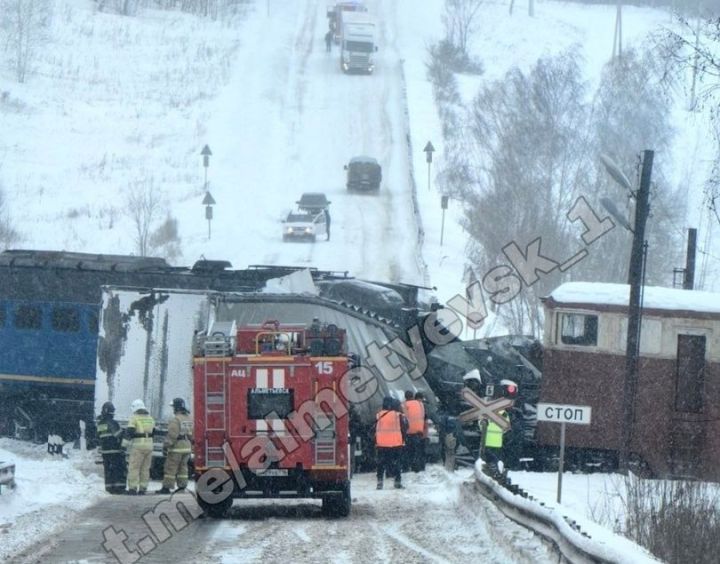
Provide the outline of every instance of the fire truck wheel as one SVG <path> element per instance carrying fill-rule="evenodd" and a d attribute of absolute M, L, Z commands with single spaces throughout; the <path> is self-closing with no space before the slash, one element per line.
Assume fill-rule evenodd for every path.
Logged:
<path fill-rule="evenodd" d="M 351 506 L 351 497 L 350 482 L 348 481 L 343 484 L 341 492 L 324 496 L 322 500 L 322 512 L 325 516 L 332 517 L 346 517 L 350 514 Z"/>
<path fill-rule="evenodd" d="M 233 504 L 233 497 L 229 497 L 217 504 L 209 504 L 203 501 L 201 496 L 197 497 L 200 506 L 208 517 L 215 518 L 223 518 Z"/>

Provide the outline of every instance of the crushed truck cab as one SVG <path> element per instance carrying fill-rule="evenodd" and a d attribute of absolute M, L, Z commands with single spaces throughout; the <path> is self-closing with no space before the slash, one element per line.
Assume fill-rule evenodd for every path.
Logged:
<path fill-rule="evenodd" d="M 281 324 L 274 320 L 263 324 L 236 327 L 234 323 L 216 323 L 207 334 L 198 334 L 193 363 L 195 438 L 194 449 L 196 490 L 200 504 L 210 516 L 222 516 L 237 498 L 255 497 L 270 498 L 320 498 L 324 514 L 347 517 L 351 509 L 348 403 L 342 392 L 341 380 L 348 370 L 348 356 L 345 347 L 345 330 L 315 321 L 311 324 Z"/>

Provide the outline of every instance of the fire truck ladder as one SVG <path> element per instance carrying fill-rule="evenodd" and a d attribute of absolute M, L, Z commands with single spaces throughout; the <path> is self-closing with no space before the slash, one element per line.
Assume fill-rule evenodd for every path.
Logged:
<path fill-rule="evenodd" d="M 226 397 L 224 364 L 217 362 L 206 362 L 204 368 L 205 398 L 205 428 L 207 432 L 224 432 L 226 423 Z M 225 466 L 225 457 L 222 446 L 210 446 L 206 436 L 205 443 L 205 453 L 207 466 Z"/>
<path fill-rule="evenodd" d="M 336 465 L 336 427 L 334 418 L 322 413 L 317 419 L 318 425 L 322 427 L 328 425 L 323 430 L 317 429 L 314 441 L 315 465 Z"/>

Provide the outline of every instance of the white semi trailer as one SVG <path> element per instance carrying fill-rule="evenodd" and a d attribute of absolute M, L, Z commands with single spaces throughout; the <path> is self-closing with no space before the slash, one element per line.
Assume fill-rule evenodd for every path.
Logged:
<path fill-rule="evenodd" d="M 354 72 L 373 73 L 375 69 L 375 54 L 378 49 L 376 42 L 376 24 L 370 15 L 365 12 L 351 12 L 341 12 L 340 61 L 341 70 L 346 73 Z"/>

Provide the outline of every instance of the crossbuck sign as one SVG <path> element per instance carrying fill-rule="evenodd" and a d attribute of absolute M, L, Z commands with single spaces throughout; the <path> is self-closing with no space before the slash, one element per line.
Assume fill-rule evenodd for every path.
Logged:
<path fill-rule="evenodd" d="M 504 431 L 510 427 L 510 422 L 499 413 L 512 406 L 514 402 L 508 398 L 502 398 L 490 401 L 486 401 L 482 398 L 476 395 L 473 391 L 468 388 L 463 388 L 461 394 L 464 399 L 474 407 L 463 412 L 459 415 L 459 419 L 464 422 L 476 420 L 488 419 L 493 421 Z"/>

